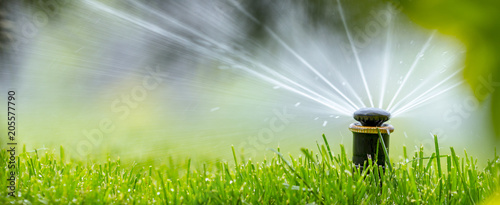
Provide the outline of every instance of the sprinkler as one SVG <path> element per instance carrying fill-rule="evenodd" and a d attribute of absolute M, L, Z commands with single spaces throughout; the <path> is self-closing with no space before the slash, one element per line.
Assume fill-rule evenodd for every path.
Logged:
<path fill-rule="evenodd" d="M 368 161 L 369 156 L 374 162 L 377 155 L 377 145 L 379 145 L 378 152 L 377 164 L 385 169 L 386 156 L 384 152 L 382 143 L 379 143 L 379 136 L 378 131 L 379 129 L 388 154 L 389 152 L 389 135 L 394 131 L 394 127 L 392 125 L 383 123 L 390 119 L 390 113 L 382 109 L 374 108 L 362 108 L 353 113 L 353 117 L 357 122 L 351 124 L 349 128 L 353 133 L 353 156 L 352 160 L 357 167 L 363 168 L 363 164 Z"/>

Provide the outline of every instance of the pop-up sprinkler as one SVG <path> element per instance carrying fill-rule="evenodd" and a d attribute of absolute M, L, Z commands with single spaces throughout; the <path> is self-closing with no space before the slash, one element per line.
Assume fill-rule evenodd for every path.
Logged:
<path fill-rule="evenodd" d="M 360 121 L 351 124 L 349 128 L 353 133 L 353 162 L 358 167 L 362 167 L 365 161 L 368 162 L 368 157 L 370 157 L 374 162 L 377 154 L 377 144 L 379 145 L 378 152 L 377 165 L 385 167 L 386 156 L 384 152 L 382 143 L 379 143 L 379 136 L 378 131 L 380 131 L 382 138 L 387 150 L 387 155 L 389 150 L 389 135 L 394 131 L 394 127 L 389 124 L 385 124 L 383 123 L 390 119 L 390 113 L 382 109 L 374 108 L 362 108 L 355 112 L 353 116 L 355 120 Z"/>

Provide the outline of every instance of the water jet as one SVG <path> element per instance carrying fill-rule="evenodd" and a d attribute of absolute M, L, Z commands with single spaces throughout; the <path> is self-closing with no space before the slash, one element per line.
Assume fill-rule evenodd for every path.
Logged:
<path fill-rule="evenodd" d="M 369 156 L 374 162 L 376 157 L 377 165 L 385 167 L 386 156 L 384 152 L 382 143 L 379 143 L 379 130 L 381 135 L 381 136 L 388 154 L 389 152 L 389 135 L 394 131 L 394 127 L 392 125 L 384 123 L 390 119 L 391 114 L 387 111 L 377 108 L 362 108 L 353 113 L 353 117 L 357 122 L 350 124 L 349 130 L 353 132 L 353 157 L 352 159 L 355 165 L 362 168 L 363 164 L 368 161 Z M 378 152 L 377 149 L 377 144 L 378 146 Z"/>

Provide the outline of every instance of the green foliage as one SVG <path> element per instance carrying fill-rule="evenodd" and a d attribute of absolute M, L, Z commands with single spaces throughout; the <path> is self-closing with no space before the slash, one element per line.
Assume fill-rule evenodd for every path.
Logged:
<path fill-rule="evenodd" d="M 440 155 L 438 147 L 430 157 L 425 157 L 423 147 L 415 152 L 413 157 L 409 158 L 405 149 L 403 161 L 392 165 L 392 170 L 369 165 L 373 162 L 368 162 L 364 170 L 357 169 L 348 158 L 341 144 L 341 153 L 334 155 L 324 137 L 326 146 L 318 144 L 316 154 L 313 150 L 302 149 L 303 156 L 285 156 L 277 150 L 273 157 L 262 162 L 252 162 L 251 160 L 237 161 L 236 154 L 233 149 L 235 165 L 220 161 L 197 164 L 187 160 L 182 162 L 140 167 L 136 164 L 123 165 L 119 159 L 100 164 L 91 162 L 61 160 L 65 154 L 57 155 L 53 153 L 24 152 L 19 155 L 17 198 L 7 197 L 6 188 L 0 189 L 0 204 L 126 204 L 249 204 L 304 204 L 308 203 L 325 204 L 471 204 L 485 200 L 497 191 L 500 180 L 500 160 L 498 156 L 488 163 L 485 169 L 479 170 L 474 159 L 465 153 L 465 157 L 459 157 L 451 147 L 451 155 Z M 7 170 L 6 151 L 2 150 L 0 160 L 3 170 Z M 3 171 L 0 175 L 0 186 L 5 187 L 7 174 Z M 444 159 L 442 169 L 439 159 Z"/>
<path fill-rule="evenodd" d="M 500 58 L 500 24 L 497 23 L 500 18 L 500 1 L 492 0 L 482 0 L 476 1 L 462 0 L 458 1 L 454 0 L 391 0 L 396 4 L 408 15 L 416 22 L 428 28 L 437 29 L 441 32 L 446 34 L 455 36 L 463 42 L 467 46 L 466 63 L 466 67 L 464 71 L 464 77 L 471 87 L 476 97 L 481 101 L 485 100 L 488 96 L 492 96 L 491 109 L 491 115 L 493 124 L 498 138 L 500 134 L 500 107 L 498 106 L 500 103 Z"/>

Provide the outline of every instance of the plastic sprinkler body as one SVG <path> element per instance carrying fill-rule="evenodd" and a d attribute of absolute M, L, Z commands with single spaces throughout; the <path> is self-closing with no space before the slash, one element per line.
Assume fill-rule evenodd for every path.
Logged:
<path fill-rule="evenodd" d="M 353 118 L 359 122 L 352 123 L 349 128 L 353 133 L 353 157 L 352 159 L 355 165 L 363 170 L 363 164 L 368 161 L 369 156 L 375 163 L 375 159 L 377 156 L 377 145 L 379 145 L 378 152 L 377 165 L 385 167 L 386 156 L 384 152 L 382 143 L 379 143 L 378 138 L 379 140 L 378 129 L 380 132 L 388 153 L 389 153 L 389 135 L 394 131 L 394 127 L 389 124 L 385 124 L 383 123 L 390 119 L 390 113 L 382 109 L 374 108 L 362 108 L 355 112 L 354 113 Z"/>

